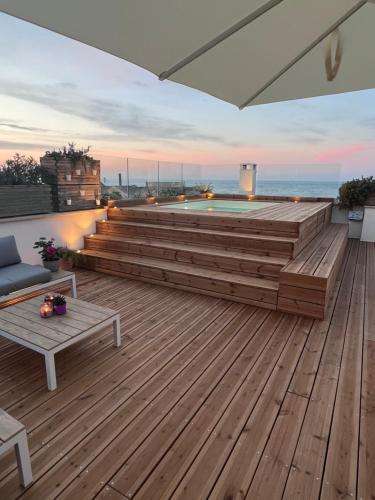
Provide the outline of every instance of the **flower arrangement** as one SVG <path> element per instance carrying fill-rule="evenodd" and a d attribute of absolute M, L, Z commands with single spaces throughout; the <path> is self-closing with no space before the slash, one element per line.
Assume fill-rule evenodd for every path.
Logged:
<path fill-rule="evenodd" d="M 45 237 L 40 237 L 38 241 L 34 242 L 33 249 L 40 249 L 38 253 L 40 254 L 43 262 L 43 265 L 52 272 L 58 271 L 60 258 L 58 252 L 58 250 L 55 245 L 55 239 L 53 238 L 48 239 Z"/>
<path fill-rule="evenodd" d="M 46 237 L 40 237 L 38 241 L 34 242 L 33 248 L 36 249 L 40 248 L 39 252 L 38 252 L 41 256 L 43 261 L 55 261 L 59 260 L 58 250 L 55 246 L 55 239 L 50 237 L 49 241 Z"/>

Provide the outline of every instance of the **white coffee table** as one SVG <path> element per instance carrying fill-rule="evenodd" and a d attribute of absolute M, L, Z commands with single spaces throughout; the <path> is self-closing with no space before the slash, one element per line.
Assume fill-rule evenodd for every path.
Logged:
<path fill-rule="evenodd" d="M 47 374 L 47 384 L 50 391 L 57 388 L 55 364 L 54 357 L 56 353 L 110 325 L 113 326 L 114 343 L 117 348 L 121 345 L 120 324 L 120 317 L 118 312 L 108 308 L 103 307 L 74 298 L 66 297 L 67 305 L 67 314 L 60 316 L 55 316 L 48 318 L 41 318 L 39 312 L 40 305 L 43 303 L 44 295 L 32 298 L 0 310 L 0 335 L 10 340 L 44 355 Z"/>

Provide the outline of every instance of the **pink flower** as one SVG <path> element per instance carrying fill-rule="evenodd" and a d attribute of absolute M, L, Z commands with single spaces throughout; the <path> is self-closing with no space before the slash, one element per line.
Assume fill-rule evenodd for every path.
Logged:
<path fill-rule="evenodd" d="M 48 246 L 50 247 L 47 247 L 47 253 L 51 255 L 55 255 L 56 253 L 56 248 L 52 246 Z"/>

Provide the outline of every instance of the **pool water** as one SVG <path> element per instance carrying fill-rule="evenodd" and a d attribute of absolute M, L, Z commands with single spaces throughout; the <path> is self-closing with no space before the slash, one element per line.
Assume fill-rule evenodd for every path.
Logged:
<path fill-rule="evenodd" d="M 204 200 L 200 201 L 191 201 L 179 203 L 162 205 L 163 207 L 184 210 L 218 212 L 245 212 L 262 209 L 276 204 L 271 202 L 250 201 L 222 200 Z"/>

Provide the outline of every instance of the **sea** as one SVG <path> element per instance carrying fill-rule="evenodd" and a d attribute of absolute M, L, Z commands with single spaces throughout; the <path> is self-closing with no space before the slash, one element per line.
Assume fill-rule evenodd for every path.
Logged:
<path fill-rule="evenodd" d="M 341 183 L 334 181 L 285 181 L 257 180 L 256 189 L 256 194 L 261 195 L 286 196 L 317 197 L 327 197 L 336 198 L 338 195 L 338 191 Z M 214 192 L 224 194 L 232 194 L 239 193 L 239 184 L 238 180 L 214 180 L 212 181 L 200 181 L 200 183 L 208 183 L 212 185 Z"/>

